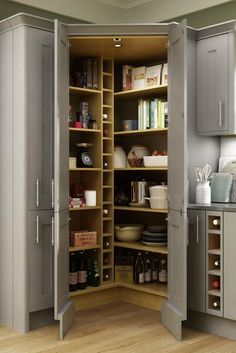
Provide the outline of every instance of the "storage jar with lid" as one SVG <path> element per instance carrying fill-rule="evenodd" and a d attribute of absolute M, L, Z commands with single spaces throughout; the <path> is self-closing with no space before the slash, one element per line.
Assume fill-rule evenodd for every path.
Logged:
<path fill-rule="evenodd" d="M 127 157 L 128 165 L 131 167 L 139 167 L 143 166 L 143 157 L 146 156 L 150 155 L 150 154 L 148 150 L 145 146 L 141 145 L 132 145 Z"/>
<path fill-rule="evenodd" d="M 114 168 L 126 168 L 127 164 L 126 157 L 126 155 L 122 147 L 120 146 L 115 146 L 114 149 Z"/>

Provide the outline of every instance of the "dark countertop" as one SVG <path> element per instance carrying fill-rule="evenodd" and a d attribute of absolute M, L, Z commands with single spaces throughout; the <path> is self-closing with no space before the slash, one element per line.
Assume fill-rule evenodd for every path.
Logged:
<path fill-rule="evenodd" d="M 188 205 L 188 209 L 200 209 L 208 211 L 218 211 L 227 212 L 236 212 L 236 203 L 211 203 L 210 205 L 202 204 L 190 204 Z"/>

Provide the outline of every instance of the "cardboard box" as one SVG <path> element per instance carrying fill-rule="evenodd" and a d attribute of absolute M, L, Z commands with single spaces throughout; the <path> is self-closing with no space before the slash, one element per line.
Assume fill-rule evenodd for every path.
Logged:
<path fill-rule="evenodd" d="M 161 85 L 168 85 L 168 65 L 166 62 L 164 65 L 163 63 L 162 70 L 162 78 Z"/>
<path fill-rule="evenodd" d="M 118 265 L 116 266 L 115 267 L 115 281 L 118 282 L 133 283 L 133 266 L 122 266 Z"/>
<path fill-rule="evenodd" d="M 123 91 L 130 90 L 132 89 L 132 69 L 133 67 L 129 65 L 123 65 L 122 68 L 122 85 Z"/>
<path fill-rule="evenodd" d="M 74 246 L 77 247 L 97 245 L 97 233 L 96 231 L 80 230 L 78 231 L 71 231 L 70 234 L 70 246 Z"/>

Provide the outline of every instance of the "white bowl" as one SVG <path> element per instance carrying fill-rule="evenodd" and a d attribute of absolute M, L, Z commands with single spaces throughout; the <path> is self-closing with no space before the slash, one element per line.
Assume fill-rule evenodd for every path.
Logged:
<path fill-rule="evenodd" d="M 168 205 L 167 198 L 163 197 L 153 197 L 149 198 L 145 198 L 149 200 L 150 204 L 150 208 L 155 209 L 167 209 L 168 207 Z"/>
<path fill-rule="evenodd" d="M 141 239 L 142 233 L 144 226 L 141 224 L 117 224 L 119 225 L 115 225 L 115 233 L 116 237 L 119 241 L 126 242 L 137 241 Z"/>
<path fill-rule="evenodd" d="M 143 158 L 145 168 L 146 167 L 167 167 L 168 165 L 168 156 L 144 156 Z"/>

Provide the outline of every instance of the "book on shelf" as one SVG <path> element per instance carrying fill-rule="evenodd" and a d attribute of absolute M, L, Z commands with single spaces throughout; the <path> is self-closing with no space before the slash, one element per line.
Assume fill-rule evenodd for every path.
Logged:
<path fill-rule="evenodd" d="M 144 66 L 140 67 L 137 67 L 132 69 L 132 89 L 136 90 L 137 89 L 144 89 L 146 86 L 146 67 Z"/>
<path fill-rule="evenodd" d="M 86 61 L 87 77 L 87 87 L 88 89 L 92 89 L 93 85 L 92 70 L 92 58 L 87 58 Z"/>
<path fill-rule="evenodd" d="M 75 67 L 74 72 L 72 76 L 72 81 L 76 87 L 92 89 L 98 89 L 98 59 L 96 58 L 85 58 L 81 59 L 78 59 L 75 64 Z"/>
<path fill-rule="evenodd" d="M 165 62 L 162 66 L 161 82 L 161 85 L 168 85 L 168 64 L 166 63 Z"/>
<path fill-rule="evenodd" d="M 123 65 L 122 68 L 122 87 L 123 91 L 131 90 L 132 88 L 132 70 L 133 66 L 127 65 Z"/>
<path fill-rule="evenodd" d="M 96 90 L 99 88 L 98 79 L 98 60 L 97 58 L 93 58 L 92 63 L 92 88 Z"/>
<path fill-rule="evenodd" d="M 146 87 L 159 86 L 161 83 L 161 77 L 162 65 L 153 65 L 155 66 L 146 67 Z"/>
<path fill-rule="evenodd" d="M 153 129 L 160 129 L 168 127 L 168 103 L 157 98 L 150 100 L 139 99 L 138 104 L 138 129 L 140 130 Z"/>

